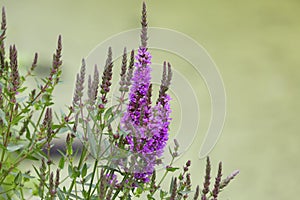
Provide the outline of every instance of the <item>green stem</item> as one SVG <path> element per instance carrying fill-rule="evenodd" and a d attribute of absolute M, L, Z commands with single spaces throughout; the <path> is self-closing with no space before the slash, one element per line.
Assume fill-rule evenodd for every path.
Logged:
<path fill-rule="evenodd" d="M 0 161 L 2 164 L 5 156 L 6 150 L 6 148 L 7 147 L 9 140 L 10 131 L 12 120 L 14 108 L 14 104 L 11 104 L 10 107 L 10 116 L 8 125 L 6 133 L 3 137 L 3 143 L 4 149 L 2 150 L 1 161 Z"/>
<path fill-rule="evenodd" d="M 169 172 L 169 171 L 166 170 L 164 174 L 158 184 L 156 188 L 158 188 L 154 190 L 151 194 L 152 195 L 154 195 L 155 194 L 157 190 L 160 186 L 166 177 Z M 171 159 L 170 166 L 174 165 L 173 164 L 174 160 L 175 157 L 172 156 L 172 161 Z"/>
<path fill-rule="evenodd" d="M 112 200 L 115 200 L 123 187 L 125 182 L 127 180 L 128 176 L 128 175 L 127 172 L 123 179 L 118 190 L 117 190 L 112 198 Z"/>
<path fill-rule="evenodd" d="M 92 174 L 91 181 L 89 186 L 88 195 L 89 198 L 88 199 L 93 195 L 91 194 L 90 194 L 92 190 L 92 187 L 94 179 L 95 176 L 98 163 L 98 159 L 96 159 L 94 163 L 94 166 Z"/>
<path fill-rule="evenodd" d="M 35 126 L 35 128 L 36 130 L 34 131 L 37 131 L 38 125 L 39 125 L 42 118 L 44 112 L 46 108 L 46 106 L 43 106 L 43 108 L 41 112 L 37 122 Z"/>
<path fill-rule="evenodd" d="M 80 169 L 81 168 L 86 156 L 87 150 L 85 146 L 82 151 L 80 159 L 78 164 L 77 169 Z M 72 182 L 69 188 L 68 193 L 66 197 L 66 200 L 69 200 L 71 192 L 72 192 L 73 188 L 76 183 L 76 181 L 77 177 L 75 177 Z"/>
<path fill-rule="evenodd" d="M 29 107 L 33 106 L 34 102 L 45 92 L 45 90 L 48 86 L 50 82 L 48 81 L 46 84 L 40 91 L 36 96 L 34 99 L 29 102 L 28 102 L 27 106 L 23 109 L 21 111 L 17 116 L 17 117 L 26 112 Z"/>
<path fill-rule="evenodd" d="M 5 194 L 6 194 L 11 191 L 15 189 L 13 188 L 11 188 L 5 191 L 0 192 L 0 195 Z"/>

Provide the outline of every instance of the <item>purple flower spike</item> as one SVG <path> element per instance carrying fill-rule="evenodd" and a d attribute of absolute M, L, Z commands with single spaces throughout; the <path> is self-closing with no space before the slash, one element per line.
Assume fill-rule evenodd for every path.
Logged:
<path fill-rule="evenodd" d="M 171 111 L 170 106 L 170 101 L 171 99 L 169 95 L 165 93 L 160 97 L 160 101 L 153 107 L 151 105 L 151 78 L 150 74 L 151 70 L 150 66 L 151 62 L 151 56 L 146 47 L 140 47 L 136 56 L 135 71 L 132 80 L 132 86 L 129 95 L 129 103 L 126 111 L 121 121 L 121 128 L 128 133 L 126 139 L 129 146 L 128 150 L 132 153 L 136 161 L 133 165 L 137 165 L 129 168 L 134 170 L 134 175 L 136 179 L 144 183 L 149 181 L 149 177 L 152 175 L 157 158 L 161 157 L 164 151 L 168 138 L 169 125 L 171 120 L 170 115 Z"/>
<path fill-rule="evenodd" d="M 157 159 L 162 156 L 168 139 L 169 124 L 171 119 L 170 116 L 171 111 L 170 106 L 170 96 L 166 92 L 168 88 L 171 77 L 171 72 L 168 73 L 168 78 L 166 75 L 166 62 L 164 65 L 163 83 L 168 82 L 167 84 L 163 84 L 160 94 L 159 100 L 152 108 L 151 103 L 152 84 L 151 83 L 151 55 L 146 47 L 147 33 L 146 8 L 144 3 L 143 9 L 142 24 L 141 44 L 135 57 L 136 61 L 134 64 L 135 68 L 134 74 L 131 80 L 132 84 L 129 94 L 129 103 L 126 111 L 121 120 L 121 129 L 127 133 L 125 140 L 128 145 L 127 150 L 132 154 L 124 159 L 131 160 L 128 162 L 122 162 L 123 169 L 131 169 L 136 180 L 141 183 L 145 183 L 150 181 L 150 177 L 153 173 L 155 164 Z M 169 70 L 170 72 L 170 66 L 168 63 Z"/>
<path fill-rule="evenodd" d="M 124 117 L 125 122 L 130 119 L 136 125 L 140 125 L 148 121 L 150 112 L 150 107 L 147 95 L 150 87 L 150 82 L 151 78 L 150 74 L 151 70 L 150 66 L 151 62 L 151 56 L 145 47 L 140 47 L 138 53 L 136 57 L 137 62 L 135 64 L 136 69 L 133 76 L 132 80 L 133 84 L 131 88 L 129 96 L 130 100 L 127 111 L 127 116 Z"/>

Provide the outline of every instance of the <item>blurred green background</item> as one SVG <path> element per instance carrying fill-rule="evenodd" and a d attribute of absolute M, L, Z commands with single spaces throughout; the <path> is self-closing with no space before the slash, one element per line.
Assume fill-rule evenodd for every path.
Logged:
<path fill-rule="evenodd" d="M 194 0 L 185 1 L 163 0 L 147 1 L 149 25 L 152 26 L 173 29 L 188 35 L 204 46 L 216 63 L 223 78 L 227 96 L 227 116 L 223 132 L 216 146 L 210 155 L 213 163 L 215 175 L 218 160 L 222 160 L 224 165 L 224 176 L 236 169 L 240 169 L 241 173 L 235 181 L 223 192 L 221 199 L 295 199 L 297 190 L 300 183 L 299 161 L 300 145 L 300 126 L 298 114 L 300 110 L 300 70 L 299 66 L 300 62 L 300 1 L 296 0 L 275 1 L 271 0 L 210 1 Z M 55 47 L 58 34 L 62 34 L 64 47 L 63 56 L 65 69 L 63 79 L 63 83 L 56 92 L 56 97 L 62 107 L 70 102 L 73 91 L 74 77 L 78 70 L 81 58 L 86 56 L 96 45 L 113 35 L 126 30 L 139 27 L 141 1 L 133 0 L 62 1 L 58 0 L 44 1 L 2 1 L 0 5 L 5 6 L 7 11 L 8 31 L 7 44 L 15 43 L 21 56 L 20 61 L 25 67 L 30 65 L 34 52 L 40 52 L 40 69 L 44 67 L 47 73 Z M 203 139 L 203 135 L 199 134 L 188 152 L 181 157 L 177 164 L 180 165 L 188 159 L 192 160 L 193 183 L 202 184 L 204 161 L 198 159 L 199 149 Z M 192 86 L 197 89 L 197 84 Z"/>

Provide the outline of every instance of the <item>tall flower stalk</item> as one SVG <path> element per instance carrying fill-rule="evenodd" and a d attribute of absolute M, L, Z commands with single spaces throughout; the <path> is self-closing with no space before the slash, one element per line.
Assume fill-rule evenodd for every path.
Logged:
<path fill-rule="evenodd" d="M 134 172 L 134 177 L 142 182 L 149 182 L 149 177 L 152 175 L 156 161 L 163 153 L 169 135 L 168 131 L 171 118 L 169 117 L 171 112 L 170 103 L 170 96 L 166 93 L 168 89 L 169 84 L 164 84 L 171 81 L 171 66 L 169 65 L 168 79 L 166 73 L 166 68 L 164 63 L 164 70 L 160 94 L 158 99 L 156 105 L 152 106 L 151 97 L 152 92 L 151 75 L 151 60 L 152 56 L 148 50 L 147 43 L 148 38 L 147 33 L 146 5 L 144 2 L 141 22 L 142 26 L 141 37 L 141 45 L 135 58 L 136 60 L 135 65 L 135 71 L 132 80 L 132 86 L 129 95 L 129 103 L 126 111 L 121 121 L 121 126 L 123 130 L 127 132 L 126 141 L 129 145 L 129 151 L 134 155 L 137 162 L 131 168 Z"/>

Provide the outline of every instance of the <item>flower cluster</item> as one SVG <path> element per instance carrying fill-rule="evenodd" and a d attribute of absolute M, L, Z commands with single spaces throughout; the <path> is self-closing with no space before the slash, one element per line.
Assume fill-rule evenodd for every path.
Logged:
<path fill-rule="evenodd" d="M 151 95 L 152 91 L 151 76 L 151 59 L 152 57 L 147 48 L 147 31 L 146 8 L 144 3 L 143 9 L 142 22 L 141 45 L 136 56 L 135 69 L 136 67 L 132 80 L 132 86 L 129 95 L 129 103 L 126 111 L 121 121 L 121 128 L 129 134 L 126 137 L 126 141 L 129 145 L 129 151 L 135 155 L 136 162 L 135 166 L 131 166 L 131 170 L 135 171 L 135 177 L 143 182 L 149 182 L 149 177 L 153 172 L 156 161 L 162 154 L 168 139 L 168 131 L 171 118 L 170 117 L 171 110 L 170 105 L 170 96 L 166 93 L 168 89 L 171 78 L 171 66 L 169 65 L 168 75 L 167 76 L 166 63 L 164 63 L 164 69 L 159 97 L 155 106 L 151 106 Z"/>

